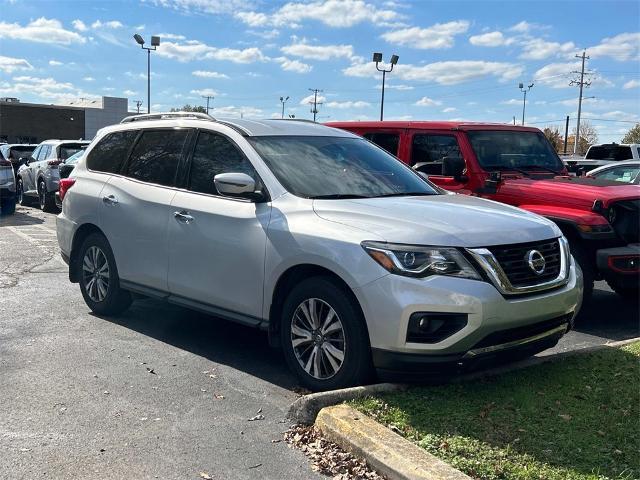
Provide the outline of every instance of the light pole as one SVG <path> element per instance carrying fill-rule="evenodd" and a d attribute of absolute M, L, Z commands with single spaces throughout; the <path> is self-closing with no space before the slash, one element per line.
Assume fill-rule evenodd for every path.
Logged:
<path fill-rule="evenodd" d="M 153 49 L 154 52 L 160 44 L 160 36 L 151 36 L 151 47 L 144 47 L 145 40 L 138 34 L 134 34 L 134 38 L 139 45 L 140 45 L 142 49 L 147 50 L 148 55 L 147 88 L 148 92 L 147 99 L 147 109 L 150 114 L 150 104 L 151 106 L 150 97 L 150 53 Z"/>
<path fill-rule="evenodd" d="M 379 67 L 379 64 L 382 60 L 382 53 L 373 53 L 373 62 L 375 62 L 377 70 L 383 72 L 382 89 L 381 101 L 380 114 L 380 121 L 384 120 L 383 119 L 384 102 L 385 82 L 386 73 L 391 72 L 398 61 L 399 57 L 400 56 L 393 54 L 390 60 L 390 64 L 391 66 L 389 70 L 384 69 Z"/>
<path fill-rule="evenodd" d="M 290 98 L 289 96 L 283 97 L 281 95 L 280 99 L 281 105 L 282 103 L 282 108 L 281 119 L 284 119 L 285 105 L 286 101 Z"/>
<path fill-rule="evenodd" d="M 519 88 L 524 95 L 523 100 L 522 122 L 522 126 L 525 122 L 525 118 L 526 100 L 527 93 L 534 85 L 533 81 L 528 87 L 529 88 L 525 89 L 523 83 L 519 83 Z"/>

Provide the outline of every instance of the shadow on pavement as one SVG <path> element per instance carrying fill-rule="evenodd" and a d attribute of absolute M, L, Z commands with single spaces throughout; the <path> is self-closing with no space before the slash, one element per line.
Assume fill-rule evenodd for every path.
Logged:
<path fill-rule="evenodd" d="M 237 324 L 218 318 L 153 299 L 141 299 L 134 302 L 130 309 L 118 317 L 100 317 L 106 320 L 184 350 L 208 359 L 216 363 L 226 365 L 271 383 L 290 390 L 298 385 L 295 379 L 288 369 L 280 351 L 269 347 L 266 332 Z"/>
<path fill-rule="evenodd" d="M 45 222 L 44 218 L 35 217 L 31 215 L 28 215 L 22 212 L 17 210 L 14 214 L 10 215 L 0 215 L 0 227 L 7 226 L 24 226 L 28 225 L 41 224 Z"/>
<path fill-rule="evenodd" d="M 613 292 L 596 288 L 592 299 L 589 303 L 584 305 L 576 321 L 575 331 L 608 339 L 612 341 L 623 340 L 640 336 L 640 309 L 637 303 L 625 300 Z"/>

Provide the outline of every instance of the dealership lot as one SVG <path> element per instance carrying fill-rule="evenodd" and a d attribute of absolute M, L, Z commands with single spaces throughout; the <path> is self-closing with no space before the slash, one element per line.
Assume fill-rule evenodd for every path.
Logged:
<path fill-rule="evenodd" d="M 284 414 L 296 396 L 296 385 L 279 352 L 268 348 L 266 334 L 152 299 L 139 301 L 119 318 L 101 319 L 89 313 L 77 285 L 68 282 L 66 265 L 62 262 L 55 238 L 55 215 L 19 206 L 15 215 L 1 219 L 0 230 L 0 400 L 6 414 L 0 418 L 0 477 L 16 478 L 82 476 L 96 478 L 198 478 L 201 471 L 215 478 L 255 478 L 258 474 L 267 478 L 309 478 L 313 475 L 304 456 L 281 442 L 281 433 L 289 427 Z M 563 338 L 556 349 L 567 350 L 638 336 L 638 310 L 624 303 L 599 281 L 592 305 L 582 313 L 577 329 Z"/>

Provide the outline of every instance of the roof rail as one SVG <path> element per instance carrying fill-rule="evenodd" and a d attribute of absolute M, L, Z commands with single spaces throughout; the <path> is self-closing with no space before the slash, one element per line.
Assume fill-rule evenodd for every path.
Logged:
<path fill-rule="evenodd" d="M 198 112 L 186 112 L 181 111 L 177 112 L 165 112 L 145 114 L 134 115 L 126 117 L 120 122 L 121 124 L 134 122 L 138 121 L 157 120 L 184 119 L 194 119 L 212 121 L 217 121 L 213 117 L 207 114 Z"/>

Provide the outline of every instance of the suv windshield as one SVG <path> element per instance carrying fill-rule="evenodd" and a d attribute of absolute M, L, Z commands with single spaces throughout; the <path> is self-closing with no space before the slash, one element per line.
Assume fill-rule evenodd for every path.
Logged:
<path fill-rule="evenodd" d="M 467 134 L 480 165 L 487 170 L 513 169 L 518 170 L 533 170 L 537 169 L 558 172 L 562 171 L 564 167 L 562 162 L 548 141 L 542 133 L 517 131 L 468 131 Z"/>
<path fill-rule="evenodd" d="M 608 160 L 615 161 L 633 159 L 631 148 L 629 146 L 613 145 L 598 145 L 596 146 L 591 146 L 588 151 L 585 158 L 587 159 L 600 160 Z"/>
<path fill-rule="evenodd" d="M 280 136 L 276 137 L 253 137 L 249 140 L 282 185 L 290 192 L 297 196 L 309 198 L 365 198 L 387 196 L 432 195 L 440 193 L 436 189 L 388 153 L 363 139 L 357 138 L 306 136 Z"/>

